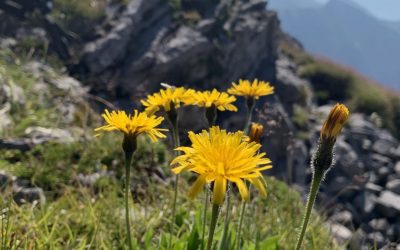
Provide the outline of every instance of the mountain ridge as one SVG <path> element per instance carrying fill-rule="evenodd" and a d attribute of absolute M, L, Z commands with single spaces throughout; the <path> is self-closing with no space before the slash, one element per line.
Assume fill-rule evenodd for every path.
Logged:
<path fill-rule="evenodd" d="M 329 1 L 326 5 L 318 4 L 305 8 L 297 8 L 285 9 L 271 2 L 270 8 L 277 10 L 283 29 L 290 34 L 299 39 L 306 49 L 315 54 L 325 56 L 343 64 L 348 65 L 357 70 L 361 73 L 386 86 L 393 89 L 400 89 L 400 70 L 397 65 L 397 60 L 400 56 L 398 48 L 398 44 L 400 44 L 400 27 L 398 32 L 394 32 L 399 25 L 390 22 L 377 19 L 355 2 L 337 0 Z M 293 1 L 280 1 L 282 7 L 285 4 L 289 4 Z"/>

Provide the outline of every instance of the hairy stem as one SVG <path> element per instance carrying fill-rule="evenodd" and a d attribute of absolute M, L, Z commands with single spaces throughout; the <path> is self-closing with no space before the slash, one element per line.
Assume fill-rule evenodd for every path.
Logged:
<path fill-rule="evenodd" d="M 205 233 L 206 229 L 207 213 L 208 207 L 209 193 L 208 186 L 206 189 L 206 194 L 204 204 L 203 220 L 202 231 L 201 245 L 200 249 L 203 250 L 204 245 Z"/>
<path fill-rule="evenodd" d="M 319 171 L 315 171 L 312 179 L 310 191 L 308 197 L 306 208 L 306 211 L 303 219 L 301 231 L 296 245 L 296 250 L 300 250 L 306 230 L 310 217 L 315 200 L 319 189 L 319 187 L 323 177 L 323 172 Z"/>
<path fill-rule="evenodd" d="M 230 183 L 228 183 L 228 189 L 226 203 L 226 209 L 224 221 L 224 226 L 222 236 L 220 242 L 219 249 L 222 250 L 222 248 L 224 244 L 226 239 L 229 226 L 229 221 L 230 203 L 230 199 L 231 199 L 229 194 L 230 192 Z"/>
<path fill-rule="evenodd" d="M 243 200 L 242 203 L 241 207 L 240 216 L 237 232 L 236 241 L 237 242 L 236 249 L 239 250 L 240 248 L 241 234 L 241 230 L 243 222 L 246 206 L 246 201 Z"/>
<path fill-rule="evenodd" d="M 219 210 L 220 206 L 216 204 L 213 204 L 212 209 L 211 223 L 210 224 L 208 240 L 207 245 L 207 250 L 211 250 L 213 241 L 214 234 L 218 219 L 219 214 Z"/>
<path fill-rule="evenodd" d="M 172 206 L 172 216 L 170 224 L 169 246 L 168 249 L 171 250 L 172 248 L 172 238 L 175 221 L 176 211 L 176 206 L 178 194 L 179 176 L 180 175 L 176 175 L 175 179 L 174 194 Z M 172 127 L 172 131 L 174 142 L 174 147 L 176 148 L 180 146 L 179 134 L 178 125 L 178 121 L 177 116 L 175 121 L 171 121 Z M 175 156 L 179 156 L 179 151 L 175 151 Z"/>
<path fill-rule="evenodd" d="M 129 250 L 133 250 L 131 235 L 130 224 L 129 202 L 130 182 L 130 168 L 132 160 L 133 153 L 126 153 L 125 156 L 125 216 L 126 222 L 127 238 L 127 242 Z"/>

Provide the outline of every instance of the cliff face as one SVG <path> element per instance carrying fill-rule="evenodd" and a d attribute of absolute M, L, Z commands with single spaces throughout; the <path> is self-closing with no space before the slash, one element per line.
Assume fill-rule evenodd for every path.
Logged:
<path fill-rule="evenodd" d="M 143 88 L 147 91 L 158 88 L 160 82 L 168 82 L 172 84 L 192 84 L 201 88 L 219 86 L 225 86 L 241 77 L 256 78 L 274 80 L 279 30 L 279 22 L 276 14 L 265 10 L 266 2 L 262 0 L 240 1 L 224 0 L 219 2 L 211 1 L 207 4 L 201 4 L 201 1 L 182 1 L 181 7 L 173 9 L 166 1 L 152 0 L 140 0 L 129 2 L 124 11 L 115 19 L 113 27 L 105 35 L 94 41 L 89 42 L 85 47 L 80 60 L 79 68 L 85 67 L 87 76 L 95 76 L 104 80 L 100 85 L 94 87 L 101 89 L 117 88 L 124 94 L 133 95 Z M 194 20 L 188 20 L 190 15 L 194 16 Z"/>

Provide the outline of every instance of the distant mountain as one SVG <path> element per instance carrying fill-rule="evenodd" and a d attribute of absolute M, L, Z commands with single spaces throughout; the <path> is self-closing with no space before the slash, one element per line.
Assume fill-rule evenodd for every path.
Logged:
<path fill-rule="evenodd" d="M 327 4 L 323 4 L 313 1 L 304 0 L 307 4 L 293 4 L 296 0 L 271 0 L 268 8 L 277 10 L 284 30 L 295 37 L 300 40 L 306 49 L 314 53 L 328 57 L 339 62 L 350 66 L 367 76 L 372 78 L 385 85 L 396 89 L 400 89 L 400 23 L 392 23 L 378 19 L 361 7 L 358 3 L 347 0 L 331 0 Z"/>

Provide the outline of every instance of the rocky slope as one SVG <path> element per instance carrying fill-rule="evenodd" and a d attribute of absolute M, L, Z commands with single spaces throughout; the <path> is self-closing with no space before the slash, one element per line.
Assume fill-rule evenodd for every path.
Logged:
<path fill-rule="evenodd" d="M 257 108 L 257 119 L 268 128 L 263 143 L 264 149 L 274 163 L 273 174 L 295 186 L 304 193 L 310 180 L 309 156 L 315 146 L 322 121 L 328 110 L 328 106 L 318 106 L 315 101 L 314 83 L 301 77 L 299 64 L 278 47 L 282 41 L 302 51 L 301 45 L 281 32 L 277 15 L 265 9 L 266 1 L 261 0 L 181 1 L 178 6 L 162 0 L 135 0 L 123 5 L 117 1 L 109 1 L 106 10 L 106 18 L 96 28 L 98 36 L 84 42 L 76 64 L 68 64 L 69 73 L 82 81 L 89 89 L 91 95 L 83 94 L 68 99 L 74 101 L 94 95 L 106 98 L 121 108 L 139 104 L 139 97 L 158 88 L 161 82 L 194 87 L 201 89 L 215 87 L 222 90 L 227 88 L 231 81 L 235 81 L 239 78 L 258 78 L 271 81 L 276 87 L 276 95 L 263 105 Z M 349 243 L 350 249 L 363 249 L 376 244 L 380 247 L 395 245 L 400 237 L 399 214 L 400 143 L 389 132 L 381 127 L 379 116 L 353 113 L 351 119 L 336 147 L 336 165 L 327 176 L 318 200 L 320 212 L 329 216 L 332 232 L 342 243 Z M 242 118 L 229 114 L 220 118 L 224 125 L 238 128 L 242 126 Z M 193 114 L 189 119 L 180 122 L 200 130 L 202 118 Z M 66 95 L 68 87 L 74 80 L 68 77 L 69 81 L 50 81 Z M 1 148 L 11 147 L 5 138 L 0 143 Z M 9 101 L 10 97 L 1 103 L 2 111 Z M 39 27 L 46 39 L 47 28 Z M 26 138 L 30 132 L 17 134 Z M 71 89 L 80 92 L 79 84 Z M 43 133 L 44 129 L 29 130 Z M 62 123 L 61 128 L 65 128 L 67 123 Z M 190 110 L 186 110 L 189 115 L 194 113 Z"/>

